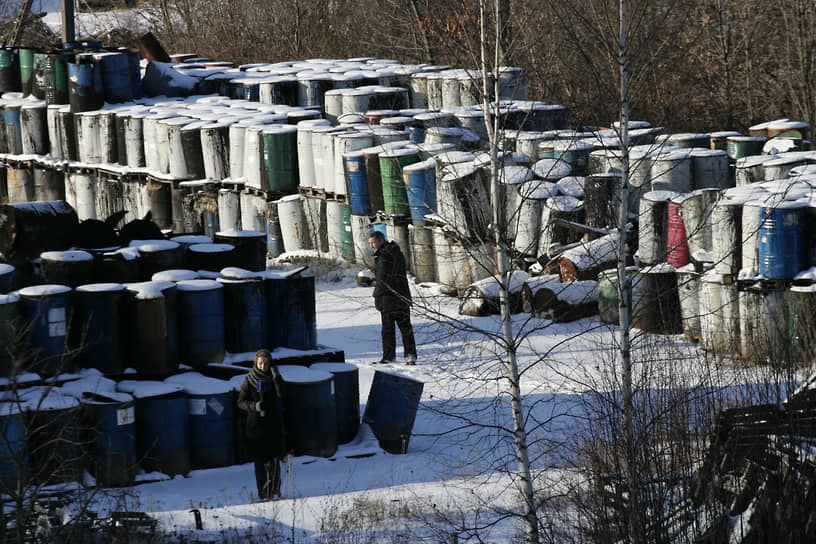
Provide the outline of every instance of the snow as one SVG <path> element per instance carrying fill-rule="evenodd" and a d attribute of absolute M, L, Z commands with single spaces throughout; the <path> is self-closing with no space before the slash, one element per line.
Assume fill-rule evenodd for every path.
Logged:
<path fill-rule="evenodd" d="M 137 249 L 141 252 L 154 252 L 169 251 L 180 247 L 179 243 L 168 240 L 134 240 L 130 242 L 129 247 L 133 247 Z"/>
<path fill-rule="evenodd" d="M 333 375 L 329 372 L 298 365 L 279 365 L 277 368 L 283 381 L 289 383 L 315 384 L 334 379 Z"/>
<path fill-rule="evenodd" d="M 148 380 L 143 381 L 135 380 L 123 380 L 116 385 L 118 391 L 132 394 L 136 399 L 140 399 L 163 396 L 181 392 L 183 391 L 183 386 L 178 384 L 172 383 Z"/>
<path fill-rule="evenodd" d="M 226 279 L 240 280 L 255 279 L 263 278 L 265 274 L 261 271 L 251 271 L 236 267 L 227 267 L 221 270 L 221 276 Z"/>
<path fill-rule="evenodd" d="M 15 267 L 12 265 L 4 263 L 0 263 L 0 276 L 11 273 L 15 270 Z"/>
<path fill-rule="evenodd" d="M 318 362 L 310 365 L 309 369 L 327 372 L 334 374 L 341 374 L 354 372 L 358 371 L 358 367 L 352 364 L 339 362 Z"/>
<path fill-rule="evenodd" d="M 533 171 L 539 178 L 551 181 L 556 181 L 570 174 L 572 170 L 571 166 L 566 162 L 560 159 L 550 159 L 542 159 L 533 164 Z"/>
<path fill-rule="evenodd" d="M 233 250 L 235 246 L 230 244 L 222 243 L 196 243 L 189 246 L 188 250 L 193 252 L 200 253 L 220 253 L 227 252 Z"/>
<path fill-rule="evenodd" d="M 11 293 L 9 294 L 0 294 L 0 305 L 6 304 L 10 304 L 15 303 L 19 301 L 19 295 L 16 293 Z"/>
<path fill-rule="evenodd" d="M 233 390 L 232 384 L 228 381 L 207 377 L 198 372 L 188 372 L 169 377 L 164 382 L 176 385 L 181 385 L 187 394 L 199 396 L 218 395 L 228 393 Z"/>
<path fill-rule="evenodd" d="M 181 281 L 176 284 L 179 291 L 208 291 L 216 289 L 221 289 L 222 285 L 218 281 L 209 279 L 195 279 L 193 280 L 187 280 Z"/>
<path fill-rule="evenodd" d="M 164 297 L 164 291 L 168 289 L 176 286 L 176 284 L 172 282 L 160 281 L 148 281 L 144 282 L 126 284 L 127 290 L 135 293 L 135 298 L 140 300 L 147 299 L 156 299 Z"/>
<path fill-rule="evenodd" d="M 256 231 L 233 229 L 228 229 L 228 230 L 216 232 L 216 237 L 231 238 L 257 238 L 264 237 L 267 235 L 265 233 Z"/>
<path fill-rule="evenodd" d="M 63 285 L 51 284 L 46 284 L 42 285 L 32 286 L 22 288 L 18 292 L 20 296 L 27 297 L 40 297 L 62 295 L 71 292 L 71 287 Z"/>
<path fill-rule="evenodd" d="M 123 284 L 115 283 L 94 283 L 92 284 L 87 284 L 79 286 L 76 289 L 77 292 L 92 292 L 96 293 L 103 292 L 120 292 L 125 290 L 125 286 Z"/>
<path fill-rule="evenodd" d="M 85 262 L 93 260 L 93 256 L 89 252 L 78 250 L 70 250 L 68 251 L 48 251 L 40 254 L 41 259 L 50 261 L 67 262 Z"/>

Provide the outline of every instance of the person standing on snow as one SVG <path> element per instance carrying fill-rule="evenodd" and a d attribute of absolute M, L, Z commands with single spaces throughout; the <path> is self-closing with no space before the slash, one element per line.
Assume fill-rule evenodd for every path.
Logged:
<path fill-rule="evenodd" d="M 272 364 L 271 352 L 263 348 L 255 354 L 255 364 L 248 374 L 240 389 L 237 406 L 248 412 L 246 427 L 249 449 L 254 462 L 255 474 L 259 499 L 276 499 L 280 497 L 281 477 L 281 468 L 280 461 L 286 454 L 283 412 L 283 383 L 277 370 Z"/>
<path fill-rule="evenodd" d="M 375 286 L 373 294 L 376 309 L 381 312 L 383 357 L 378 364 L 388 364 L 394 362 L 396 353 L 396 341 L 395 324 L 400 327 L 406 364 L 412 365 L 416 363 L 417 355 L 414 335 L 410 317 L 411 296 L 407 279 L 405 259 L 398 245 L 394 241 L 388 242 L 380 231 L 371 231 L 369 238 L 369 245 L 374 253 L 375 265 Z"/>

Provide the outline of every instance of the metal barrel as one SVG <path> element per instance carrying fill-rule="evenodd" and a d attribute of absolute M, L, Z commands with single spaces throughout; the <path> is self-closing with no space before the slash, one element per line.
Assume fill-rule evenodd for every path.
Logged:
<path fill-rule="evenodd" d="M 221 180 L 229 177 L 229 153 L 228 138 L 230 122 L 226 121 L 224 122 L 213 122 L 200 127 L 201 145 L 205 178 L 215 180 Z"/>
<path fill-rule="evenodd" d="M 326 203 L 326 223 L 328 250 L 330 257 L 335 258 L 340 258 L 342 253 L 342 227 L 340 213 L 340 207 L 341 203 L 335 200 L 328 200 Z"/>
<path fill-rule="evenodd" d="M 33 166 L 31 161 L 16 161 L 5 167 L 6 175 L 7 199 L 10 204 L 25 203 L 35 201 L 34 192 Z"/>
<path fill-rule="evenodd" d="M 659 334 L 677 334 L 682 332 L 682 327 L 676 273 L 674 268 L 664 264 L 639 269 L 632 282 L 632 327 Z"/>
<path fill-rule="evenodd" d="M 615 325 L 619 324 L 619 290 L 618 273 L 617 269 L 608 269 L 600 272 L 598 276 L 598 300 L 599 318 L 602 323 Z"/>
<path fill-rule="evenodd" d="M 88 283 L 92 280 L 94 265 L 94 258 L 89 252 L 78 250 L 69 250 L 67 251 L 50 251 L 41 253 L 41 276 L 46 283 L 67 285 L 73 287 Z"/>
<path fill-rule="evenodd" d="M 131 247 L 137 248 L 141 256 L 141 276 L 146 282 L 157 272 L 168 269 L 180 268 L 183 264 L 184 256 L 184 251 L 180 244 L 167 240 L 136 240 L 131 243 Z"/>
<path fill-rule="evenodd" d="M 79 400 L 54 387 L 32 387 L 21 391 L 20 396 L 26 408 L 23 415 L 26 428 L 26 445 L 29 455 L 29 478 L 43 484 L 51 484 L 79 481 L 82 474 L 81 427 L 81 410 Z"/>
<path fill-rule="evenodd" d="M 233 401 L 232 386 L 229 381 L 203 376 L 195 371 L 169 377 L 165 382 L 181 385 L 186 393 L 189 430 L 190 464 L 192 469 L 205 469 L 232 465 L 235 461 L 235 406 Z"/>
<path fill-rule="evenodd" d="M 430 282 L 434 282 L 436 278 L 435 261 L 433 239 L 433 230 L 429 227 L 412 225 L 408 225 L 407 230 L 409 239 L 411 271 L 413 274 L 417 283 Z"/>
<path fill-rule="evenodd" d="M 307 236 L 305 249 L 310 248 L 325 252 L 329 252 L 329 225 L 327 215 L 327 201 L 322 196 L 309 196 L 305 195 L 300 197 L 300 201 L 305 221 L 305 235 Z"/>
<path fill-rule="evenodd" d="M 23 153 L 21 113 L 21 108 L 23 104 L 20 100 L 15 102 L 7 102 L 3 108 L 4 123 L 6 131 L 6 143 L 9 154 L 14 154 L 18 155 Z"/>
<path fill-rule="evenodd" d="M 223 286 L 215 280 L 197 279 L 177 282 L 177 308 L 179 356 L 179 363 L 197 367 L 203 367 L 210 363 L 223 362 L 225 351 L 225 311 Z"/>
<path fill-rule="evenodd" d="M 224 188 L 218 191 L 218 204 L 219 226 L 225 230 L 234 229 L 241 229 L 240 193 L 232 189 Z"/>
<path fill-rule="evenodd" d="M 402 170 L 404 166 L 419 162 L 419 152 L 411 149 L 394 149 L 385 151 L 379 155 L 379 161 L 382 184 L 384 207 L 384 211 L 390 215 L 410 215 L 410 209 Z"/>
<path fill-rule="evenodd" d="M 16 48 L 4 46 L 0 50 L 0 94 L 7 92 L 18 92 L 22 91 L 20 66 L 19 52 Z"/>
<path fill-rule="evenodd" d="M 567 128 L 568 115 L 568 111 L 566 107 L 561 105 L 538 103 L 533 103 L 529 107 L 523 106 L 520 108 L 524 114 L 522 126 L 523 130 L 536 131 L 563 130 Z"/>
<path fill-rule="evenodd" d="M 654 154 L 651 158 L 650 174 L 651 178 L 651 187 L 653 191 L 663 190 L 684 193 L 693 191 L 692 170 L 692 159 L 689 152 L 683 149 Z"/>
<path fill-rule="evenodd" d="M 330 192 L 340 195 L 348 195 L 348 189 L 346 183 L 344 165 L 344 155 L 349 152 L 362 150 L 373 146 L 373 134 L 364 132 L 351 132 L 349 133 L 338 133 L 333 136 L 333 147 L 334 151 L 333 160 L 333 181 L 331 184 L 333 188 Z"/>
<path fill-rule="evenodd" d="M 739 317 L 740 353 L 746 360 L 762 364 L 789 358 L 791 354 L 790 349 L 788 315 L 784 287 L 780 288 L 773 282 L 759 281 L 743 290 L 739 297 Z"/>
<path fill-rule="evenodd" d="M 206 173 L 205 169 L 201 136 L 201 128 L 206 122 L 194 122 L 182 126 L 179 134 L 181 149 L 183 156 L 183 163 L 188 177 L 192 179 L 201 179 L 205 177 Z"/>
<path fill-rule="evenodd" d="M 297 147 L 298 167 L 299 185 L 303 187 L 316 187 L 316 179 L 314 155 L 314 151 L 312 143 L 312 130 L 317 127 L 322 126 L 330 126 L 329 120 L 323 119 L 310 120 L 302 121 L 297 124 L 297 135 L 296 139 Z"/>
<path fill-rule="evenodd" d="M 136 427 L 135 402 L 130 394 L 113 391 L 85 393 L 80 400 L 82 407 L 83 429 L 86 435 L 82 440 L 86 450 L 86 467 L 101 485 L 112 486 L 129 484 L 133 482 L 138 461 L 136 454 Z"/>
<path fill-rule="evenodd" d="M 302 107 L 309 107 L 316 106 L 322 109 L 324 104 L 323 98 L 324 93 L 332 89 L 332 82 L 331 75 L 327 73 L 312 73 L 307 76 L 302 77 L 298 76 L 298 105 Z"/>
<path fill-rule="evenodd" d="M 67 63 L 69 52 L 56 52 L 46 54 L 44 68 L 44 79 L 43 83 L 44 91 L 44 100 L 49 104 L 69 104 L 68 74 Z"/>
<path fill-rule="evenodd" d="M 71 343 L 77 351 L 76 365 L 81 368 L 94 368 L 105 374 L 119 374 L 125 369 L 123 343 L 121 335 L 125 286 L 117 283 L 87 284 L 77 287 L 73 301 L 74 315 L 70 327 Z"/>
<path fill-rule="evenodd" d="M 47 123 L 47 104 L 43 101 L 29 101 L 21 107 L 20 113 L 21 141 L 23 154 L 40 155 L 47 155 L 49 150 Z"/>
<path fill-rule="evenodd" d="M 442 176 L 437 176 L 437 205 L 438 213 L 450 228 L 462 238 L 484 239 L 491 219 L 491 209 L 489 196 L 482 171 L 471 163 L 462 163 L 447 167 L 442 170 Z"/>
<path fill-rule="evenodd" d="M 227 276 L 217 279 L 223 286 L 224 306 L 225 342 L 226 350 L 231 353 L 244 353 L 258 350 L 267 345 L 267 316 L 263 282 L 260 277 L 247 277 L 235 278 Z M 226 270 L 221 274 L 227 274 Z"/>
<path fill-rule="evenodd" d="M 380 170 L 379 155 L 387 150 L 382 146 L 377 146 L 363 150 L 364 156 L 366 177 L 372 213 L 373 212 L 385 210 L 382 179 Z"/>
<path fill-rule="evenodd" d="M 275 192 L 290 193 L 296 191 L 298 186 L 297 131 L 297 127 L 290 125 L 270 125 L 262 131 L 263 146 L 263 159 L 265 179 L 261 189 Z"/>
<path fill-rule="evenodd" d="M 694 190 L 705 189 L 724 189 L 732 185 L 729 179 L 729 169 L 727 153 L 723 150 L 699 149 L 696 148 L 689 151 L 692 158 L 692 186 Z"/>
<path fill-rule="evenodd" d="M 94 281 L 100 283 L 127 283 L 139 281 L 140 275 L 140 257 L 138 253 L 128 248 L 123 250 L 106 251 L 96 258 L 94 269 Z"/>
<path fill-rule="evenodd" d="M 308 248 L 309 244 L 308 230 L 299 195 L 288 195 L 276 201 L 277 207 L 277 214 L 279 219 L 284 251 L 290 252 Z"/>
<path fill-rule="evenodd" d="M 150 281 L 148 282 L 126 284 L 127 292 L 125 299 L 126 314 L 131 317 L 125 324 L 125 353 L 129 355 L 128 366 L 132 367 L 145 376 L 167 376 L 179 367 L 179 342 L 177 296 L 177 288 L 175 283 Z"/>
<path fill-rule="evenodd" d="M 317 340 L 315 299 L 315 279 L 313 275 L 306 273 L 300 273 L 286 278 L 287 301 L 287 309 L 285 325 L 287 329 L 286 335 L 285 346 L 294 349 L 307 350 L 316 349 L 318 345 Z"/>
<path fill-rule="evenodd" d="M 701 342 L 701 322 L 700 305 L 699 301 L 700 297 L 700 274 L 686 266 L 681 269 L 677 270 L 677 283 L 684 338 L 689 341 L 697 342 Z"/>
<path fill-rule="evenodd" d="M 761 209 L 764 204 L 764 199 L 755 199 L 747 201 L 743 204 L 741 216 L 741 236 L 742 240 L 741 253 L 741 268 L 751 270 L 757 274 L 759 270 L 759 244 L 761 219 Z"/>
<path fill-rule="evenodd" d="M 188 400 L 180 385 L 146 381 L 142 382 L 119 382 L 117 389 L 128 389 L 134 383 L 133 389 L 136 411 L 136 451 L 142 467 L 145 471 L 159 471 L 171 476 L 187 474 L 191 470 Z"/>
<path fill-rule="evenodd" d="M 816 286 L 812 285 L 805 286 L 792 286 L 787 294 L 788 321 L 789 333 L 793 362 L 811 361 L 816 353 Z"/>
<path fill-rule="evenodd" d="M 190 117 L 179 116 L 159 121 L 158 131 L 162 133 L 161 139 L 166 137 L 167 173 L 175 177 L 183 179 L 190 179 L 200 172 L 194 172 L 189 169 L 187 165 L 183 138 L 182 133 L 184 127 L 196 121 Z"/>
<path fill-rule="evenodd" d="M 348 89 L 343 92 L 342 97 L 342 114 L 353 113 L 363 113 L 371 109 L 372 104 L 374 100 L 374 91 L 370 89 Z"/>
<path fill-rule="evenodd" d="M 343 158 L 345 175 L 350 205 L 352 214 L 363 215 L 371 214 L 372 210 L 367 178 L 365 160 L 365 152 L 362 150 L 345 153 Z"/>
<path fill-rule="evenodd" d="M 680 213 L 686 235 L 690 256 L 701 250 L 711 251 L 712 247 L 711 238 L 712 234 L 711 223 L 711 213 L 713 204 L 719 196 L 719 191 L 710 189 L 706 190 L 698 190 L 688 194 L 678 196 L 674 201 L 680 205 Z"/>
<path fill-rule="evenodd" d="M 230 243 L 237 249 L 233 255 L 234 261 L 237 267 L 252 271 L 261 271 L 266 269 L 266 233 L 247 230 L 226 230 L 216 232 L 214 238 L 215 242 L 220 243 Z"/>
<path fill-rule="evenodd" d="M 118 103 L 130 101 L 134 98 L 134 86 L 131 81 L 131 74 L 130 61 L 126 53 L 118 52 L 103 52 L 94 54 L 100 65 L 102 76 L 105 101 L 109 103 Z"/>
<path fill-rule="evenodd" d="M 354 248 L 355 262 L 369 268 L 374 268 L 374 262 L 368 241 L 368 237 L 371 229 L 371 224 L 370 217 L 366 215 L 351 214 L 350 219 Z"/>
<path fill-rule="evenodd" d="M 735 165 L 735 183 L 737 187 L 751 185 L 764 180 L 764 175 L 763 164 L 779 157 L 776 155 L 751 155 L 737 159 Z"/>
<path fill-rule="evenodd" d="M 760 207 L 759 249 L 758 247 L 759 273 L 766 278 L 775 279 L 791 279 L 797 274 L 808 267 L 804 228 L 806 203 L 786 201 L 773 207 Z"/>
<path fill-rule="evenodd" d="M 18 51 L 19 55 L 20 77 L 22 93 L 24 97 L 31 94 L 33 83 L 35 50 L 30 48 L 19 48 Z"/>
<path fill-rule="evenodd" d="M 348 363 L 330 362 L 320 362 L 309 365 L 311 370 L 331 373 L 333 377 L 337 435 L 337 443 L 342 444 L 351 442 L 357 434 L 360 422 L 359 375 L 357 366 Z"/>
<path fill-rule="evenodd" d="M 72 290 L 69 286 L 54 284 L 25 287 L 19 291 L 23 322 L 27 330 L 25 342 L 30 348 L 32 357 L 34 361 L 33 370 L 44 376 L 53 376 L 62 372 L 70 371 L 70 361 L 64 359 L 68 342 L 68 330 L 69 318 L 72 312 L 71 297 Z"/>
<path fill-rule="evenodd" d="M 584 191 L 584 206 L 587 225 L 599 228 L 605 228 L 617 224 L 620 205 L 620 185 L 623 176 L 619 173 L 599 173 L 587 175 Z"/>
<path fill-rule="evenodd" d="M 267 184 L 264 171 L 263 142 L 262 132 L 266 127 L 262 125 L 247 126 L 244 131 L 243 158 L 243 175 L 246 180 L 246 186 L 262 190 Z"/>
<path fill-rule="evenodd" d="M 585 175 L 587 172 L 590 154 L 594 149 L 593 143 L 573 139 L 568 140 L 557 140 L 553 142 L 553 158 L 563 160 L 571 166 L 573 175 Z"/>
<path fill-rule="evenodd" d="M 17 489 L 29 477 L 29 453 L 26 446 L 26 426 L 23 413 L 19 402 L 6 402 L 0 402 L 0 434 L 3 438 L 0 448 L 0 483 L 7 489 Z"/>
<path fill-rule="evenodd" d="M 741 223 L 742 207 L 740 203 L 724 200 L 719 200 L 713 205 L 711 213 L 712 241 L 712 251 L 714 255 L 714 272 L 721 274 L 738 274 L 742 260 L 742 246 Z"/>
<path fill-rule="evenodd" d="M 743 157 L 762 154 L 762 148 L 767 140 L 765 137 L 749 136 L 733 136 L 726 139 L 726 152 L 731 162 L 734 162 Z"/>
<path fill-rule="evenodd" d="M 569 244 L 579 241 L 582 234 L 557 224 L 555 220 L 563 220 L 576 223 L 584 223 L 584 210 L 581 200 L 571 196 L 559 195 L 545 200 L 542 204 L 540 221 L 541 229 L 538 241 L 538 255 L 547 255 L 549 247 L 553 244 Z"/>
<path fill-rule="evenodd" d="M 731 276 L 709 272 L 700 277 L 699 304 L 699 309 L 701 333 L 701 346 L 704 350 L 727 355 L 739 353 L 740 339 L 740 316 L 738 291 L 736 283 Z"/>
<path fill-rule="evenodd" d="M 680 211 L 682 197 L 678 196 L 668 202 L 667 206 L 666 261 L 671 265 L 677 268 L 684 266 L 690 262 L 690 255 L 685 226 Z"/>
<path fill-rule="evenodd" d="M 456 278 L 459 271 L 457 268 L 453 252 L 452 243 L 453 237 L 440 227 L 436 227 L 433 231 L 433 251 L 437 274 L 437 280 L 440 285 L 440 291 L 444 294 L 455 295 L 457 291 L 456 286 Z"/>
<path fill-rule="evenodd" d="M 410 244 L 408 234 L 407 225 L 401 224 L 386 224 L 386 239 L 393 241 L 399 246 L 404 257 L 407 270 L 410 270 L 412 266 L 411 259 Z"/>
<path fill-rule="evenodd" d="M 334 379 L 330 372 L 292 365 L 280 365 L 278 368 L 285 387 L 285 426 L 288 443 L 296 455 L 309 455 L 321 457 L 331 457 L 337 450 L 338 437 Z"/>
<path fill-rule="evenodd" d="M 437 204 L 436 193 L 436 161 L 432 158 L 412 164 L 406 165 L 403 169 L 404 182 L 407 189 L 408 202 L 412 223 L 419 226 L 424 225 L 424 215 L 436 213 Z"/>
<path fill-rule="evenodd" d="M 14 293 L 8 294 L 0 294 L 0 377 L 7 378 L 12 375 L 15 369 L 15 361 L 16 357 L 15 346 L 19 332 L 19 328 L 22 324 L 21 319 L 21 308 L 18 294 Z M 4 293 L 8 290 L 0 286 L 0 293 Z M 7 275 L 11 275 L 12 270 Z M 1 275 L 0 281 L 3 281 Z"/>
<path fill-rule="evenodd" d="M 204 270 L 212 272 L 220 272 L 224 267 L 235 265 L 235 248 L 232 244 L 220 243 L 217 244 L 209 243 L 190 245 L 187 250 L 186 257 L 186 262 L 188 267 L 194 270 Z"/>
<path fill-rule="evenodd" d="M 351 210 L 349 205 L 345 203 L 340 203 L 339 210 L 341 229 L 341 257 L 350 262 L 354 262 L 355 258 L 354 239 L 351 224 Z"/>
<path fill-rule="evenodd" d="M 424 385 L 422 382 L 403 376 L 384 372 L 377 370 L 374 375 L 362 420 L 370 426 L 383 449 L 392 454 L 402 454 L 407 453 L 408 447 Z"/>

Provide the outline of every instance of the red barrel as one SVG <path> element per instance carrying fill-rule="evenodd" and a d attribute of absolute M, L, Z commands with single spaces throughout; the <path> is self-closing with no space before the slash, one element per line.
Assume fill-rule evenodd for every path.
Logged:
<path fill-rule="evenodd" d="M 667 209 L 668 214 L 667 245 L 667 263 L 677 268 L 684 266 L 690 262 L 690 255 L 685 228 L 680 212 L 680 203 L 673 201 L 669 201 Z"/>

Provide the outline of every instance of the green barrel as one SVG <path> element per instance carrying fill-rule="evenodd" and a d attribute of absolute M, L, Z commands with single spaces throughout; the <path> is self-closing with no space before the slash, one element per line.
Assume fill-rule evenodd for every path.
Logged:
<path fill-rule="evenodd" d="M 297 152 L 297 127 L 293 125 L 271 125 L 262 132 L 263 142 L 263 155 L 266 185 L 265 190 L 286 193 L 292 193 L 297 190 L 299 178 Z"/>
<path fill-rule="evenodd" d="M 44 98 L 47 104 L 69 104 L 67 64 L 67 53 L 51 53 L 46 55 L 45 61 L 44 84 Z"/>
<path fill-rule="evenodd" d="M 350 262 L 353 262 L 355 257 L 354 248 L 354 241 L 351 223 L 351 209 L 349 204 L 345 203 L 341 203 L 339 207 L 341 226 L 341 237 L 342 245 L 341 254 L 344 259 Z"/>
<path fill-rule="evenodd" d="M 382 182 L 385 213 L 391 215 L 410 215 L 410 210 L 406 188 L 403 178 L 402 167 L 419 162 L 420 156 L 417 150 L 406 148 L 397 148 L 399 149 L 387 150 L 379 155 L 380 174 Z"/>
<path fill-rule="evenodd" d="M 20 315 L 19 296 L 13 293 L 5 295 L 0 294 L 0 377 L 9 377 L 12 373 L 14 366 L 14 356 L 13 347 L 16 343 L 17 339 L 17 326 L 20 325 Z"/>
<path fill-rule="evenodd" d="M 733 136 L 726 139 L 726 150 L 729 160 L 733 162 L 742 157 L 762 154 L 762 148 L 767 140 L 765 137 L 743 136 Z"/>
<path fill-rule="evenodd" d="M 602 323 L 617 325 L 619 322 L 619 309 L 618 286 L 617 269 L 608 269 L 599 273 L 598 282 L 598 300 L 599 318 Z"/>
<path fill-rule="evenodd" d="M 816 284 L 806 286 L 794 286 L 787 292 L 788 322 L 793 361 L 811 361 L 816 353 L 816 318 Z"/>
<path fill-rule="evenodd" d="M 2 47 L 0 50 L 0 93 L 11 92 L 17 92 L 21 91 L 20 71 L 19 60 L 19 54 L 17 48 L 7 47 Z"/>
<path fill-rule="evenodd" d="M 34 49 L 21 48 L 19 51 L 19 62 L 21 78 L 21 88 L 24 96 L 28 96 L 31 92 L 33 83 L 34 61 L 35 51 Z"/>

